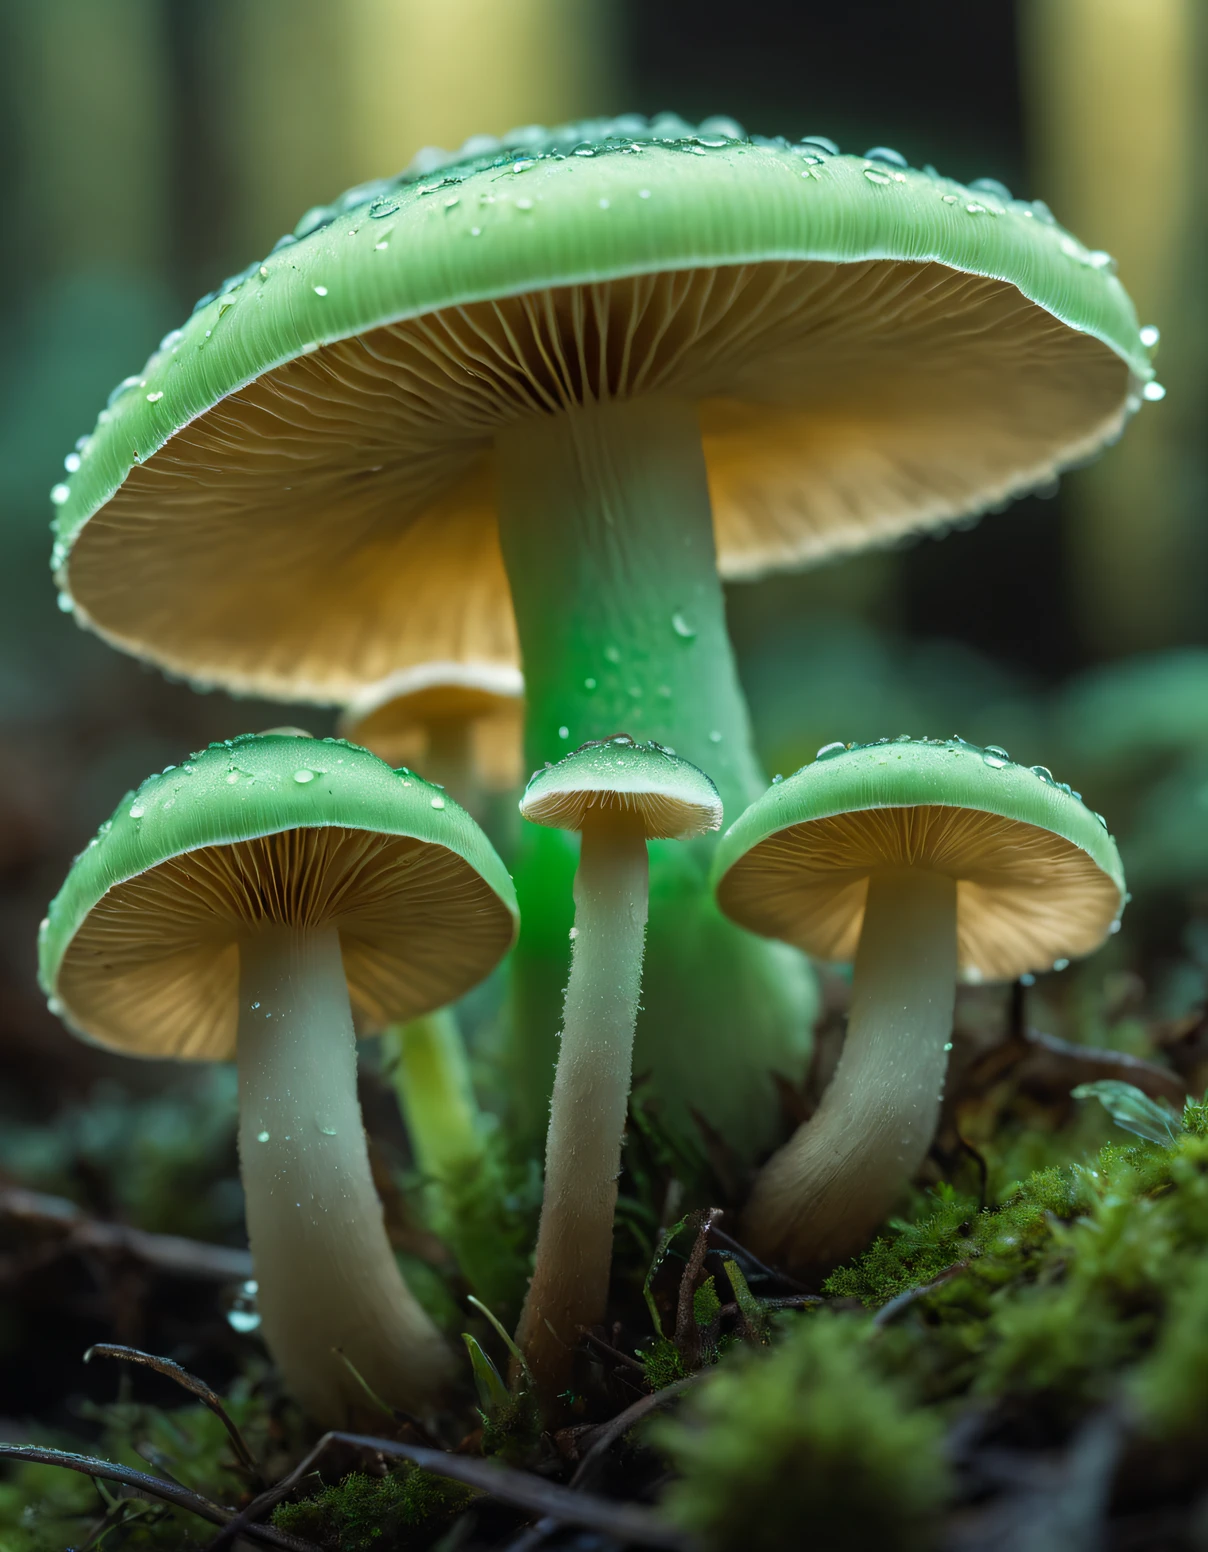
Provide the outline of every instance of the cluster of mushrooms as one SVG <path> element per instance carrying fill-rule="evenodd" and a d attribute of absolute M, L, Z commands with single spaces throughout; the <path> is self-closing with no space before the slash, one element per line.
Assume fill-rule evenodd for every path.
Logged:
<path fill-rule="evenodd" d="M 481 1216 L 498 1210 L 453 1004 L 506 960 L 508 1135 L 519 1157 L 545 1143 L 544 1197 L 533 1270 L 515 1339 L 546 1410 L 567 1389 L 582 1332 L 605 1316 L 623 1128 L 635 1070 L 672 1129 L 707 1124 L 757 1173 L 740 1232 L 757 1254 L 809 1274 L 859 1249 L 918 1167 L 936 1126 L 959 978 L 1008 979 L 1093 950 L 1117 924 L 1124 897 L 1119 857 L 1103 822 L 1047 773 L 953 738 L 831 745 L 799 773 L 769 785 L 759 765 L 726 627 L 722 579 L 756 577 L 954 523 L 1042 484 L 1112 439 L 1155 384 L 1133 311 L 1107 260 L 989 179 L 965 188 L 882 147 L 851 157 L 820 136 L 794 143 L 664 114 L 484 138 L 310 212 L 267 258 L 223 283 L 112 397 L 55 488 L 60 605 L 110 643 L 204 687 L 346 708 L 339 739 L 280 729 L 213 745 L 130 792 L 75 863 L 42 928 L 39 964 L 51 1005 L 77 1034 L 132 1055 L 238 1061 L 240 1154 L 263 1334 L 290 1392 L 317 1421 L 343 1424 L 371 1391 L 415 1415 L 437 1408 L 453 1376 L 452 1353 L 399 1274 L 372 1179 L 356 1091 L 356 1038 L 387 1031 L 418 1164 L 447 1190 L 449 1240 L 471 1287 L 503 1301 Z M 856 962 L 847 1042 L 819 1111 L 784 1142 L 775 1079 L 802 1080 L 816 997 L 808 957 Z M 478 821 L 527 765 L 531 778 L 502 860 Z"/>

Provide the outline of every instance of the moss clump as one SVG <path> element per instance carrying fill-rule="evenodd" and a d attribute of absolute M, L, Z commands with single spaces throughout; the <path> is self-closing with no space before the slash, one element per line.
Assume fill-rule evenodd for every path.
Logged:
<path fill-rule="evenodd" d="M 1043 1398 L 1048 1418 L 1061 1426 L 1096 1404 L 1130 1391 L 1155 1435 L 1183 1432 L 1208 1409 L 1208 1279 L 1203 1269 L 1208 1242 L 1208 1136 L 1201 1106 L 1192 1106 L 1171 1144 L 1107 1145 L 1084 1164 L 1036 1173 L 999 1207 L 979 1213 L 953 1194 L 940 1197 L 926 1217 L 879 1241 L 860 1260 L 830 1276 L 826 1291 L 881 1305 L 902 1292 L 938 1282 L 904 1314 L 895 1362 L 935 1401 L 965 1393 L 991 1398 Z M 937 1282 L 938 1273 L 957 1267 L 957 1272 Z"/>
<path fill-rule="evenodd" d="M 928 1546 L 948 1488 L 940 1447 L 942 1426 L 935 1413 L 912 1408 L 903 1384 L 883 1372 L 870 1345 L 868 1321 L 821 1313 L 797 1318 L 769 1354 L 750 1349 L 730 1359 L 686 1403 L 680 1417 L 654 1424 L 649 1435 L 682 1474 L 663 1500 L 667 1514 L 714 1552 L 781 1552 L 787 1547 L 812 1544 L 834 1552 L 905 1552 Z"/>
<path fill-rule="evenodd" d="M 278 1506 L 273 1515 L 274 1526 L 333 1552 L 383 1552 L 387 1549 L 426 1548 L 459 1512 L 467 1506 L 473 1495 L 469 1488 L 408 1464 L 377 1478 L 357 1471 L 306 1499 Z"/>

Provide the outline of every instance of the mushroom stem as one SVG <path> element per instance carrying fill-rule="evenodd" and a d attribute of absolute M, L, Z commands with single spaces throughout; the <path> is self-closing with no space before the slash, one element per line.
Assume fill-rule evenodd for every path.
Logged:
<path fill-rule="evenodd" d="M 855 966 L 847 1031 L 840 1062 L 815 1114 L 767 1164 L 758 1176 L 745 1217 L 744 1238 L 757 1253 L 804 1272 L 828 1268 L 862 1248 L 925 1157 L 937 1124 L 951 1036 L 957 963 L 956 882 L 951 877 L 918 869 L 888 868 L 871 873 Z"/>
<path fill-rule="evenodd" d="M 450 1358 L 435 1327 L 417 1304 L 403 1280 L 386 1236 L 380 1202 L 374 1189 L 356 1087 L 356 1044 L 337 928 L 265 927 L 240 945 L 240 1007 L 238 1033 L 239 1149 L 262 1332 L 288 1388 L 309 1414 L 328 1426 L 342 1426 L 368 1403 L 348 1364 L 385 1400 L 410 1412 L 428 1412 L 450 1370 Z"/>
<path fill-rule="evenodd" d="M 607 1302 L 617 1186 L 632 1067 L 633 1038 L 640 991 L 648 892 L 648 865 L 644 828 L 636 816 L 599 813 L 584 825 L 579 866 L 575 881 L 576 930 L 549 1120 L 543 1202 L 533 1276 L 516 1336 L 540 1392 L 548 1404 L 567 1386 L 582 1329 L 602 1320 Z"/>
<path fill-rule="evenodd" d="M 690 403 L 643 397 L 524 417 L 498 435 L 499 523 L 526 676 L 526 753 L 533 769 L 587 740 L 622 732 L 665 744 L 712 776 L 728 812 L 737 814 L 765 788 L 729 639 L 715 550 L 707 475 L 696 408 Z M 685 1011 L 678 985 L 652 981 L 639 1034 L 640 1064 L 668 1104 L 667 1119 L 695 1137 L 694 1108 L 729 1139 L 740 1159 L 772 1144 L 778 1113 L 771 1070 L 798 1082 L 808 1047 L 812 997 L 808 970 L 798 956 L 741 933 L 717 917 L 704 884 L 712 842 L 667 846 L 654 841 L 649 860 L 657 888 L 651 935 L 665 941 L 658 957 L 687 964 L 701 983 L 704 1021 Z M 512 1083 L 518 1144 L 536 1139 L 544 1123 L 560 993 L 565 984 L 569 881 L 574 855 L 557 833 L 528 834 L 515 870 L 523 924 L 512 975 Z"/>
<path fill-rule="evenodd" d="M 426 724 L 427 748 L 421 768 L 425 779 L 445 788 L 454 799 L 469 809 L 477 810 L 479 794 L 474 790 L 471 728 L 469 719 L 463 716 L 432 717 Z"/>
<path fill-rule="evenodd" d="M 470 1287 L 500 1316 L 513 1312 L 523 1285 L 523 1265 L 512 1229 L 501 1172 L 487 1145 L 480 1112 L 474 1096 L 465 1047 L 454 1013 L 443 1009 L 387 1031 L 383 1038 L 388 1057 L 393 1060 L 393 1079 L 418 1167 L 429 1181 L 434 1227 L 451 1249 Z"/>

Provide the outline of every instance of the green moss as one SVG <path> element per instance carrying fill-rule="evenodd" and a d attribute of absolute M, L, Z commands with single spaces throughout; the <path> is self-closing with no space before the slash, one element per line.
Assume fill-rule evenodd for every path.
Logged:
<path fill-rule="evenodd" d="M 797 1318 L 770 1355 L 750 1349 L 724 1362 L 717 1375 L 687 1400 L 680 1417 L 653 1425 L 649 1435 L 682 1474 L 664 1499 L 667 1514 L 714 1552 L 781 1552 L 789 1546 L 814 1545 L 838 1552 L 907 1552 L 928 1546 L 948 1484 L 940 1450 L 942 1426 L 934 1413 L 912 1406 L 904 1385 L 882 1372 L 871 1346 L 867 1321 L 818 1314 Z"/>
<path fill-rule="evenodd" d="M 638 1354 L 645 1371 L 645 1380 L 650 1389 L 657 1391 L 688 1376 L 689 1371 L 676 1344 L 667 1337 L 659 1337 L 652 1345 Z"/>
<path fill-rule="evenodd" d="M 468 1505 L 473 1495 L 469 1488 L 408 1464 L 376 1478 L 357 1471 L 306 1499 L 277 1506 L 272 1523 L 279 1529 L 311 1541 L 332 1552 L 374 1552 L 378 1549 L 426 1548 L 441 1530 Z"/>

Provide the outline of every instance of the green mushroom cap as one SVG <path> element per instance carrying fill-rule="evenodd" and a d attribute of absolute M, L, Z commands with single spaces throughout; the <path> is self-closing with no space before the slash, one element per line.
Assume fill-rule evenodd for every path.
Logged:
<path fill-rule="evenodd" d="M 689 839 L 720 828 L 723 806 L 713 782 L 697 767 L 654 742 L 638 743 L 624 734 L 607 739 L 588 742 L 562 760 L 533 775 L 519 804 L 523 816 L 536 824 L 578 832 L 594 817 L 612 813 L 636 816 L 644 826 L 646 838 Z"/>
<path fill-rule="evenodd" d="M 264 926 L 338 927 L 356 1030 L 364 1035 L 451 1002 L 484 977 L 511 945 L 518 911 L 510 877 L 482 832 L 452 798 L 407 770 L 395 771 L 364 749 L 335 739 L 312 741 L 271 733 L 214 744 L 127 795 L 73 866 L 39 933 L 40 980 L 55 1009 L 78 1033 L 132 1055 L 228 1059 L 235 1049 L 240 942 Z"/>
<path fill-rule="evenodd" d="M 718 904 L 736 923 L 767 936 L 780 938 L 821 959 L 852 960 L 859 941 L 869 874 L 881 868 L 917 868 L 957 879 L 958 964 L 969 979 L 1007 979 L 1091 952 L 1112 931 L 1124 903 L 1124 880 L 1119 854 L 1103 820 L 1043 767 L 1021 767 L 994 745 L 984 749 L 961 740 L 900 739 L 861 746 L 830 745 L 808 766 L 774 785 L 731 826 L 719 842 L 714 871 Z"/>
<path fill-rule="evenodd" d="M 515 662 L 515 629 L 496 525 L 495 436 L 520 419 L 649 394 L 689 404 L 699 413 L 722 575 L 747 578 L 953 522 L 1045 482 L 1116 435 L 1152 373 L 1131 306 L 1108 261 L 1055 225 L 1046 207 L 907 167 L 893 152 L 841 155 L 820 136 L 797 142 L 747 135 L 727 120 L 694 127 L 667 117 L 586 123 L 472 142 L 437 168 L 429 162 L 314 211 L 266 259 L 224 282 L 114 395 L 57 486 L 54 567 L 64 608 L 115 644 L 196 681 L 288 698 L 346 702 L 393 671 L 430 658 Z"/>

